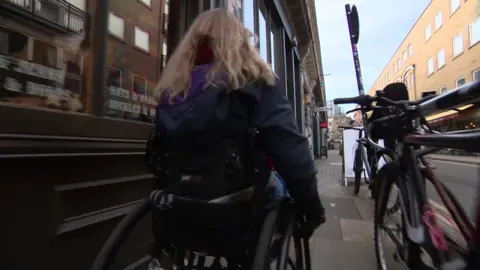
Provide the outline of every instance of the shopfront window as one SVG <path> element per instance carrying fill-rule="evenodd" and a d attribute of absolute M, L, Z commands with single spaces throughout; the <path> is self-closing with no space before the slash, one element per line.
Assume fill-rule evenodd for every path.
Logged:
<path fill-rule="evenodd" d="M 85 112 L 85 98 L 84 85 L 82 76 L 83 62 L 82 53 L 77 50 L 83 39 L 83 35 L 78 38 L 69 36 L 58 36 L 51 40 L 61 44 L 67 45 L 71 47 L 61 47 L 45 41 L 28 36 L 8 28 L 0 28 L 0 37 L 1 41 L 0 52 L 0 102 L 35 107 L 48 108 L 76 112 Z"/>
<path fill-rule="evenodd" d="M 267 28 L 265 17 L 263 13 L 264 12 L 259 11 L 259 34 L 260 50 L 260 54 L 262 58 L 266 61 L 268 61 L 268 53 L 267 51 L 268 47 L 268 43 L 267 39 L 269 38 L 269 35 L 267 35 Z"/>

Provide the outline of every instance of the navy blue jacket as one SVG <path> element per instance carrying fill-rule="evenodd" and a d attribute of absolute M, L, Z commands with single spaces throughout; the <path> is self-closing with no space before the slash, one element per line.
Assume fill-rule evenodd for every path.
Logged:
<path fill-rule="evenodd" d="M 205 88 L 205 75 L 208 70 L 209 66 L 205 65 L 197 68 L 192 73 L 192 82 L 187 98 L 177 97 L 171 101 L 165 96 L 163 101 L 158 104 L 156 115 L 157 127 L 161 126 L 172 138 L 181 138 L 177 140 L 188 148 L 190 142 L 182 139 L 187 134 L 196 134 L 200 137 L 204 138 L 209 136 L 208 130 L 215 130 L 219 128 L 232 136 L 240 136 L 245 133 L 252 124 L 259 130 L 260 146 L 272 160 L 276 170 L 285 179 L 287 186 L 293 197 L 304 197 L 317 194 L 316 171 L 313 159 L 310 153 L 307 138 L 299 132 L 290 103 L 284 96 L 285 91 L 277 86 L 273 87 L 259 81 L 248 85 L 244 89 L 231 91 L 231 93 L 240 94 L 248 99 L 248 103 L 253 104 L 250 114 L 244 103 L 236 99 L 228 99 L 229 94 L 225 86 L 220 85 L 215 87 L 211 86 Z"/>

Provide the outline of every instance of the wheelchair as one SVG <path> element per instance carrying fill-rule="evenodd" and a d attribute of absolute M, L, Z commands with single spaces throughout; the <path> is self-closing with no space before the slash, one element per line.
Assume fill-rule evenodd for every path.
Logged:
<path fill-rule="evenodd" d="M 149 269 L 236 269 L 241 270 L 290 269 L 311 270 L 309 239 L 301 236 L 304 220 L 294 212 L 294 203 L 287 194 L 283 182 L 272 173 L 268 183 L 245 189 L 235 193 L 212 200 L 207 201 L 177 196 L 164 189 L 156 189 L 120 222 L 104 244 L 93 265 L 91 270 L 101 270 L 110 269 L 120 248 L 125 242 L 134 227 L 145 215 L 152 213 L 153 231 L 156 241 L 151 253 Z"/>

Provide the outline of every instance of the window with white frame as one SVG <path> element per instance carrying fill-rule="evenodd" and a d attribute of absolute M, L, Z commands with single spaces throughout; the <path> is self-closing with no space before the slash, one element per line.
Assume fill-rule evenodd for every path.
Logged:
<path fill-rule="evenodd" d="M 411 44 L 409 44 L 408 47 L 408 55 L 411 56 L 413 55 L 413 48 Z"/>
<path fill-rule="evenodd" d="M 466 79 L 463 77 L 456 80 L 456 87 L 459 87 L 465 84 L 466 83 Z"/>
<path fill-rule="evenodd" d="M 429 40 L 431 37 L 431 26 L 429 23 L 425 28 L 425 40 Z"/>
<path fill-rule="evenodd" d="M 445 65 L 445 53 L 444 48 L 443 48 L 438 51 L 437 52 L 437 69 L 439 69 Z"/>
<path fill-rule="evenodd" d="M 389 82 L 389 75 L 388 71 L 385 75 L 385 83 L 388 84 Z"/>
<path fill-rule="evenodd" d="M 123 77 L 123 71 L 120 69 L 114 67 L 108 66 L 105 67 L 106 77 L 106 86 L 108 87 L 112 86 L 120 88 L 122 87 Z"/>
<path fill-rule="evenodd" d="M 147 94 L 147 81 L 144 77 L 133 74 L 132 77 L 132 92 L 138 94 Z"/>
<path fill-rule="evenodd" d="M 456 12 L 460 7 L 460 0 L 450 0 L 450 14 L 452 14 Z"/>
<path fill-rule="evenodd" d="M 151 0 L 139 0 L 139 1 L 149 7 L 151 7 Z"/>
<path fill-rule="evenodd" d="M 453 38 L 453 57 L 455 57 L 463 53 L 463 37 L 461 33 L 459 34 Z"/>
<path fill-rule="evenodd" d="M 448 92 L 447 91 L 447 87 L 442 87 L 441 89 L 440 87 L 439 94 L 441 94 Z"/>
<path fill-rule="evenodd" d="M 396 73 L 397 71 L 397 67 L 396 62 L 393 66 L 393 73 Z"/>
<path fill-rule="evenodd" d="M 443 17 L 442 17 L 443 15 L 441 11 L 439 11 L 435 16 L 435 30 L 438 30 L 443 24 Z"/>
<path fill-rule="evenodd" d="M 108 23 L 108 27 L 109 33 L 119 38 L 124 39 L 125 27 L 125 20 L 114 14 L 110 12 L 109 14 Z"/>
<path fill-rule="evenodd" d="M 135 42 L 134 45 L 139 48 L 147 52 L 149 52 L 149 33 L 141 28 L 137 26 L 135 26 L 134 38 Z"/>
<path fill-rule="evenodd" d="M 480 16 L 476 18 L 476 19 L 469 27 L 470 45 L 473 45 L 480 41 Z"/>
<path fill-rule="evenodd" d="M 405 63 L 407 60 L 407 53 L 405 50 L 403 53 L 403 62 Z"/>
<path fill-rule="evenodd" d="M 164 39 L 162 49 L 162 67 L 165 67 L 166 66 L 167 58 L 167 43 Z"/>
<path fill-rule="evenodd" d="M 480 69 L 478 69 L 472 72 L 472 77 L 473 81 L 480 81 Z"/>
<path fill-rule="evenodd" d="M 428 59 L 427 62 L 427 75 L 431 75 L 434 71 L 434 61 L 433 57 L 432 57 Z"/>
<path fill-rule="evenodd" d="M 398 69 L 400 69 L 401 63 L 400 59 L 397 59 L 397 65 Z"/>

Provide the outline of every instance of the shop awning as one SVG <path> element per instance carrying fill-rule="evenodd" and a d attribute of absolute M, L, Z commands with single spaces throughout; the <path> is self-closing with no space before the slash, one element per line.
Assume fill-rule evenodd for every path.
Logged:
<path fill-rule="evenodd" d="M 457 117 L 459 113 L 459 111 L 463 111 L 473 106 L 473 104 L 469 104 L 461 107 L 459 107 L 453 110 L 450 110 L 436 114 L 426 117 L 426 121 L 430 123 L 434 123 L 450 119 Z"/>

